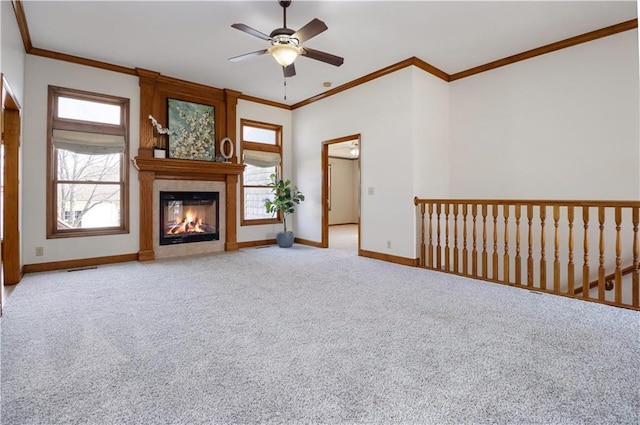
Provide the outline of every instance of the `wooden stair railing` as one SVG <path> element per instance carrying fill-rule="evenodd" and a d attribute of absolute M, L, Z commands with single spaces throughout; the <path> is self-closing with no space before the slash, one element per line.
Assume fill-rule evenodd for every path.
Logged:
<path fill-rule="evenodd" d="M 616 271 L 605 276 L 605 290 L 609 291 L 614 289 L 615 283 Z M 625 276 L 633 272 L 635 266 L 631 265 L 621 269 L 621 274 L 620 272 L 621 277 Z M 596 279 L 589 283 L 589 289 L 592 289 L 598 287 L 599 280 Z M 574 294 L 579 294 L 583 292 L 583 287 L 581 286 L 574 289 Z"/>
<path fill-rule="evenodd" d="M 509 285 L 628 308 L 640 310 L 640 252 L 639 245 L 640 201 L 485 200 L 471 199 L 420 199 L 416 197 L 413 202 L 418 207 L 420 222 L 420 251 L 419 266 L 426 268 Z M 591 297 L 588 291 L 598 287 L 598 296 Z M 623 285 L 622 277 L 630 274 L 633 278 Z M 621 264 L 629 259 L 632 265 L 622 268 Z M 606 276 L 605 270 L 612 267 L 614 271 Z M 581 259 L 582 266 L 574 264 L 576 259 Z M 613 293 L 609 292 L 610 282 L 613 282 Z M 594 250 L 589 241 L 596 241 Z"/>

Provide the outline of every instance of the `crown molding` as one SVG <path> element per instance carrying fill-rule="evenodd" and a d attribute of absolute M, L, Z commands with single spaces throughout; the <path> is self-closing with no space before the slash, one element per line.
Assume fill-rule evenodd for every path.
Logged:
<path fill-rule="evenodd" d="M 30 53 L 33 47 L 30 35 L 28 28 L 26 17 L 24 10 L 23 5 L 21 0 L 12 0 L 12 4 L 14 12 L 16 17 L 17 23 L 19 29 L 26 53 Z"/>
<path fill-rule="evenodd" d="M 414 66 L 447 82 L 451 82 L 497 68 L 573 46 L 634 29 L 638 28 L 638 19 L 633 19 L 543 46 L 482 65 L 452 74 L 448 74 L 432 65 L 416 57 L 412 57 L 374 72 L 332 89 L 291 105 L 276 102 L 244 94 L 239 95 L 239 99 L 289 110 L 293 110 L 326 98 L 410 66 Z M 34 47 L 31 40 L 25 13 L 21 0 L 11 0 L 26 53 L 122 73 L 130 75 L 138 75 L 136 68 L 131 68 Z M 183 80 L 173 79 L 178 82 Z"/>
<path fill-rule="evenodd" d="M 270 106 L 284 109 L 288 110 L 292 110 L 291 106 L 286 104 L 268 100 L 248 95 L 244 94 L 240 94 L 239 99 L 240 99 L 256 103 L 258 103 Z"/>
<path fill-rule="evenodd" d="M 115 72 L 136 76 L 137 74 L 136 69 L 122 66 L 100 61 L 76 56 L 35 47 L 34 47 L 27 53 L 29 54 L 78 64 L 102 69 Z"/>
<path fill-rule="evenodd" d="M 638 20 L 634 19 L 614 25 L 556 42 L 514 55 L 450 75 L 450 81 L 454 81 L 460 79 L 525 60 L 535 57 L 580 44 L 634 29 L 638 27 Z"/>
<path fill-rule="evenodd" d="M 352 81 L 292 105 L 291 109 L 296 109 L 331 96 L 365 83 L 384 76 L 393 73 L 409 66 L 415 66 L 445 81 L 449 81 L 449 75 L 435 67 L 415 57 L 412 57 L 399 62 L 371 73 Z"/>

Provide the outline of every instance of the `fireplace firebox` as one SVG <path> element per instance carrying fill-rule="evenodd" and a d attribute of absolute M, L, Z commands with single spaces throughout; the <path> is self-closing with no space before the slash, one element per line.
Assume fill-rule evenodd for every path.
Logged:
<path fill-rule="evenodd" d="M 160 191 L 160 235 L 159 244 L 164 245 L 219 240 L 219 192 L 186 192 L 178 191 L 166 192 Z"/>

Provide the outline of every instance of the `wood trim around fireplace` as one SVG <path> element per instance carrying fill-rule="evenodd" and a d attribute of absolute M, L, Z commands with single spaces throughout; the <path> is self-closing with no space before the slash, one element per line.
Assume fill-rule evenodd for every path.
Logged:
<path fill-rule="evenodd" d="M 225 240 L 225 251 L 238 250 L 237 233 L 237 193 L 238 177 L 244 170 L 243 164 L 173 159 L 150 158 L 137 156 L 132 159 L 133 166 L 139 171 L 138 176 L 140 184 L 140 250 L 138 254 L 139 261 L 153 261 L 155 257 L 153 241 L 153 184 L 156 179 L 173 179 L 219 181 L 225 181 L 225 197 L 226 201 L 225 220 L 226 235 Z"/>

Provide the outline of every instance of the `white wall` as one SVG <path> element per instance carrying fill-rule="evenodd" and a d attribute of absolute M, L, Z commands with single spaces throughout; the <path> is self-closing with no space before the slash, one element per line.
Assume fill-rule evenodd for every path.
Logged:
<path fill-rule="evenodd" d="M 361 133 L 360 157 L 361 163 L 361 249 L 411 258 L 415 255 L 414 241 L 413 170 L 411 159 L 413 146 L 412 111 L 412 71 L 410 67 L 298 109 L 294 110 L 294 161 L 296 179 L 307 197 L 297 216 L 297 232 L 300 237 L 315 241 L 321 241 L 321 145 L 323 141 Z M 387 248 L 387 241 L 391 241 L 391 248 Z"/>
<path fill-rule="evenodd" d="M 638 124 L 638 44 L 637 29 L 593 41 L 456 81 L 450 84 L 451 136 L 450 152 L 451 162 L 451 197 L 484 198 L 603 199 L 637 199 L 640 189 L 640 162 Z"/>
<path fill-rule="evenodd" d="M 358 178 L 358 161 L 349 159 L 330 157 L 328 162 L 331 166 L 331 209 L 329 213 L 328 225 L 357 223 L 358 211 L 357 212 L 358 198 L 358 186 L 357 182 Z"/>
<path fill-rule="evenodd" d="M 295 166 L 297 179 L 312 188 L 299 217 L 300 229 L 304 238 L 319 241 L 321 237 L 321 192 L 320 149 L 321 141 L 361 133 L 361 249 L 408 258 L 416 258 L 416 227 L 413 200 L 414 195 L 437 197 L 448 197 L 448 138 L 449 116 L 447 83 L 414 67 L 409 67 L 294 111 Z"/>
<path fill-rule="evenodd" d="M 23 44 L 12 5 L 10 1 L 0 1 L 1 16 L 0 43 L 0 70 L 9 84 L 20 105 L 24 105 L 24 91 L 25 53 Z"/>
<path fill-rule="evenodd" d="M 25 264 L 48 262 L 135 253 L 139 251 L 139 188 L 137 172 L 129 160 L 130 186 L 129 200 L 130 212 L 130 234 L 75 238 L 46 239 L 46 203 L 47 107 L 47 85 L 52 85 L 130 98 L 130 118 L 129 151 L 131 157 L 136 156 L 139 145 L 139 125 L 140 97 L 137 77 L 45 58 L 27 55 L 26 65 L 23 140 L 24 173 L 22 197 L 23 201 L 22 258 Z M 35 249 L 38 245 L 44 248 L 44 256 L 35 257 Z"/>
<path fill-rule="evenodd" d="M 247 119 L 272 124 L 283 125 L 282 141 L 283 145 L 283 177 L 292 179 L 293 183 L 300 185 L 293 179 L 292 150 L 292 112 L 288 110 L 248 101 L 243 100 L 239 100 L 236 112 L 237 118 L 237 129 L 238 133 L 235 137 L 236 145 L 235 152 L 240 153 L 239 142 L 241 139 L 241 133 L 240 119 Z M 240 225 L 242 212 L 240 209 L 240 204 L 238 201 L 238 212 L 237 219 L 238 227 L 237 238 L 238 242 L 255 241 L 260 241 L 270 239 L 274 239 L 277 232 L 282 231 L 282 224 L 257 225 L 243 226 Z M 292 215 L 291 219 L 287 217 L 287 223 L 293 223 L 292 229 L 296 231 L 295 222 L 297 213 Z M 243 195 L 238 188 L 238 200 Z M 307 194 L 303 187 L 299 187 L 303 194 Z"/>
<path fill-rule="evenodd" d="M 434 77 L 417 68 L 412 68 L 413 76 L 413 124 L 413 141 L 414 195 L 423 198 L 449 198 L 449 175 L 450 171 L 449 146 L 449 83 Z"/>

